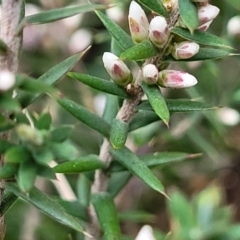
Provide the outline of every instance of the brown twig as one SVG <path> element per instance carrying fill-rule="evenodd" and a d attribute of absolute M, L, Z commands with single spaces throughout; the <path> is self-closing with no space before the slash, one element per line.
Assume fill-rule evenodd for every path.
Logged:
<path fill-rule="evenodd" d="M 13 73 L 17 72 L 18 64 L 18 56 L 21 44 L 21 36 L 16 36 L 15 31 L 18 25 L 21 18 L 22 12 L 22 8 L 23 4 L 22 0 L 2 0 L 2 11 L 0 34 L 0 39 L 4 41 L 8 48 L 7 54 L 0 56 L 0 70 L 7 70 Z M 0 216 L 0 240 L 4 239 L 5 233 L 5 229 L 4 216 Z M 0 209 L 2 201 L 4 192 L 3 183 L 0 179 Z M 6 133 L 0 134 L 0 139 L 9 139 L 9 133 L 4 132 Z M 4 159 L 2 155 L 0 157 L 0 167 L 4 166 Z M 1 112 L 1 114 L 7 116 L 7 112 Z"/>

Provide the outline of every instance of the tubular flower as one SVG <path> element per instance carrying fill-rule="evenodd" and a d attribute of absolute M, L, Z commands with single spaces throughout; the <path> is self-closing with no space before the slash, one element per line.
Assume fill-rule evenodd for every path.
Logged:
<path fill-rule="evenodd" d="M 147 84 L 151 85 L 152 84 L 156 84 L 158 80 L 158 76 L 159 74 L 158 70 L 156 66 L 152 64 L 148 64 L 143 67 L 143 74 L 144 80 Z"/>
<path fill-rule="evenodd" d="M 148 35 L 149 22 L 145 13 L 139 4 L 134 1 L 132 1 L 130 5 L 128 18 L 130 31 L 131 33 L 132 38 L 135 43 L 139 43 L 146 39 L 147 39 Z"/>
<path fill-rule="evenodd" d="M 108 73 L 117 85 L 124 86 L 125 86 L 131 82 L 132 80 L 132 75 L 126 64 L 115 55 L 109 52 L 105 52 L 102 59 L 104 64 L 104 66 Z"/>
<path fill-rule="evenodd" d="M 207 5 L 203 6 L 202 6 L 198 9 L 198 13 L 199 25 L 200 26 L 215 19 L 219 13 L 220 12 L 219 8 L 210 4 Z"/>
<path fill-rule="evenodd" d="M 159 76 L 158 83 L 161 87 L 170 88 L 180 89 L 181 88 L 186 88 L 191 87 L 197 84 L 197 80 L 193 75 L 187 74 L 189 73 L 173 70 L 164 70 L 160 72 L 159 71 Z"/>
<path fill-rule="evenodd" d="M 162 48 L 166 43 L 168 40 L 170 32 L 165 18 L 161 16 L 157 16 L 151 20 L 149 28 L 149 37 L 153 44 L 157 46 L 158 48 Z"/>
<path fill-rule="evenodd" d="M 16 80 L 15 79 L 15 75 L 11 72 L 7 70 L 4 70 L 0 71 L 0 92 L 4 92 L 9 90 L 10 89 L 14 86 Z"/>
<path fill-rule="evenodd" d="M 185 42 L 182 42 L 175 44 L 172 50 L 172 56 L 176 59 L 187 59 L 192 57 L 193 56 L 198 53 L 199 49 L 199 45 L 197 43 L 188 41 L 183 41 Z"/>

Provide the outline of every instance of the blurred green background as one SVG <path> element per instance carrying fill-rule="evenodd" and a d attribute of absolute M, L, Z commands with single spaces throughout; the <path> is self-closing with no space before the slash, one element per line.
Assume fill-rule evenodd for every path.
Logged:
<path fill-rule="evenodd" d="M 188 98 L 199 99 L 221 108 L 211 111 L 182 114 L 175 113 L 171 117 L 169 130 L 159 121 L 131 133 L 131 142 L 139 155 L 159 151 L 179 151 L 193 153 L 203 153 L 202 157 L 177 164 L 154 170 L 164 184 L 169 190 L 176 187 L 190 197 L 212 184 L 220 186 L 225 204 L 234 206 L 234 221 L 240 221 L 240 114 L 240 59 L 238 55 L 214 61 L 174 64 L 169 68 L 185 70 L 197 77 L 199 83 L 193 88 L 186 90 L 165 90 L 164 95 L 168 98 Z M 74 71 L 84 72 L 95 76 L 108 78 L 101 59 L 103 52 L 110 51 L 111 39 L 109 35 L 94 13 L 88 13 L 45 25 L 37 25 L 26 27 L 24 31 L 23 47 L 20 59 L 19 71 L 37 78 L 50 68 L 71 55 L 92 44 L 91 48 L 79 63 L 75 67 Z M 121 224 L 124 234 L 135 238 L 141 226 L 147 223 L 156 228 L 167 232 L 169 228 L 169 220 L 164 197 L 146 186 L 134 177 L 116 199 L 117 208 L 121 212 L 137 210 L 145 211 L 150 214 L 135 221 L 129 218 Z M 61 225 L 47 217 L 31 206 L 19 200 L 6 215 L 7 229 L 6 240 L 52 240 L 81 239 L 78 235 L 70 229 Z M 48 96 L 40 99 L 28 108 L 38 114 L 43 111 L 51 113 L 55 127 L 61 124 L 74 124 L 75 126 L 71 139 L 78 150 L 80 154 L 91 153 L 98 153 L 101 139 L 97 133 L 77 121 L 53 102 Z M 96 113 L 101 114 L 106 96 L 72 79 L 65 77 L 56 85 L 60 93 L 71 99 L 84 105 Z M 240 3 L 236 0 L 212 0 L 211 4 L 220 7 L 220 13 L 211 26 L 209 31 L 225 39 L 239 54 L 240 46 L 240 24 L 238 36 L 230 34 L 227 27 L 230 19 L 235 16 L 240 14 Z M 85 3 L 87 1 L 55 0 L 26 0 L 26 14 L 32 14 L 43 10 L 66 6 L 70 4 Z M 121 6 L 116 12 L 108 11 L 109 17 L 114 17 L 118 24 L 128 32 L 127 14 L 130 1 L 114 1 L 100 0 L 95 2 L 104 4 L 121 2 Z M 53 185 L 43 179 L 37 179 L 37 186 L 44 191 L 52 195 L 59 195 Z M 67 177 L 74 190 L 78 194 L 78 176 Z M 70 154 L 74 153 L 70 149 Z"/>

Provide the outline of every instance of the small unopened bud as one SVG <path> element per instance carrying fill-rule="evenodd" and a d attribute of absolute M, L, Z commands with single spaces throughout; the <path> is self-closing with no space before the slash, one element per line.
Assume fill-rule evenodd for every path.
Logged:
<path fill-rule="evenodd" d="M 137 240 L 155 240 L 155 239 L 152 227 L 148 225 L 144 225 L 140 230 L 136 238 L 134 239 Z"/>
<path fill-rule="evenodd" d="M 210 21 L 203 24 L 198 27 L 198 30 L 202 31 L 206 31 L 209 27 L 211 24 L 213 20 Z"/>
<path fill-rule="evenodd" d="M 166 43 L 168 41 L 169 35 L 170 32 L 165 18 L 161 16 L 156 16 L 151 20 L 149 28 L 149 37 L 153 44 L 159 48 L 162 48 Z"/>
<path fill-rule="evenodd" d="M 132 80 L 132 75 L 126 64 L 115 55 L 109 52 L 105 52 L 102 59 L 104 64 L 104 66 L 108 73 L 117 85 L 124 86 L 125 86 L 131 82 Z"/>
<path fill-rule="evenodd" d="M 9 90 L 10 89 L 14 86 L 16 80 L 15 79 L 15 75 L 9 71 L 7 70 L 2 70 L 4 71 L 0 71 L 0 92 L 4 92 Z"/>
<path fill-rule="evenodd" d="M 130 5 L 128 18 L 130 31 L 131 33 L 132 38 L 135 43 L 139 43 L 143 41 L 148 38 L 148 33 L 149 23 L 147 17 L 145 13 L 139 4 L 134 1 L 132 1 Z"/>
<path fill-rule="evenodd" d="M 156 84 L 158 80 L 158 74 L 159 74 L 158 70 L 156 66 L 152 64 L 148 64 L 143 67 L 143 74 L 144 80 L 147 84 L 151 85 L 152 84 Z"/>
<path fill-rule="evenodd" d="M 199 25 L 200 26 L 206 23 L 215 19 L 219 13 L 220 12 L 219 8 L 210 4 L 204 6 L 202 6 L 198 9 L 198 13 Z"/>
<path fill-rule="evenodd" d="M 193 56 L 198 53 L 199 49 L 199 45 L 197 43 L 188 41 L 183 41 L 185 42 L 182 42 L 175 44 L 172 50 L 172 56 L 176 59 L 187 59 L 192 57 Z"/>
<path fill-rule="evenodd" d="M 227 28 L 227 30 L 228 34 L 234 37 L 239 36 L 240 36 L 240 16 L 238 15 L 233 17 L 228 21 Z"/>
<path fill-rule="evenodd" d="M 164 70 L 159 73 L 159 76 L 158 83 L 161 87 L 170 88 L 177 88 L 175 89 L 186 88 L 191 87 L 197 84 L 197 80 L 193 75 L 187 74 L 189 73 L 173 70 Z"/>

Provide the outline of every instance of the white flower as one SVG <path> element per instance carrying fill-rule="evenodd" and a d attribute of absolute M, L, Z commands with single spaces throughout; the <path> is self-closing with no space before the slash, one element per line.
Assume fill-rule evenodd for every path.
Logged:
<path fill-rule="evenodd" d="M 156 16 L 151 20 L 149 28 L 149 37 L 153 44 L 157 46 L 158 48 L 162 48 L 166 43 L 168 40 L 170 32 L 165 18 L 161 16 Z"/>
<path fill-rule="evenodd" d="M 0 92 L 4 92 L 9 90 L 10 89 L 14 86 L 16 80 L 15 79 L 15 75 L 11 72 L 7 70 L 2 70 L 4 71 L 0 71 Z"/>
<path fill-rule="evenodd" d="M 207 5 L 203 6 L 201 6 L 198 10 L 198 14 L 199 24 L 200 26 L 210 21 L 214 20 L 217 16 L 219 14 L 220 10 L 219 8 L 210 4 Z"/>
<path fill-rule="evenodd" d="M 191 87 L 197 84 L 197 80 L 193 75 L 187 74 L 189 73 L 173 70 L 164 70 L 159 73 L 159 75 L 158 84 L 162 87 L 179 89 L 182 88 L 186 88 Z"/>
<path fill-rule="evenodd" d="M 176 59 L 186 59 L 190 58 L 199 52 L 199 45 L 197 43 L 188 41 L 185 41 L 175 44 L 172 50 L 172 56 Z"/>
<path fill-rule="evenodd" d="M 144 66 L 142 72 L 143 70 L 143 74 L 144 80 L 147 84 L 156 84 L 158 80 L 158 70 L 156 66 L 152 64 L 148 64 Z"/>
<path fill-rule="evenodd" d="M 120 85 L 121 86 L 125 86 L 131 82 L 132 80 L 132 75 L 126 64 L 115 55 L 109 52 L 105 52 L 103 55 L 103 60 L 104 66 L 107 71 L 116 84 Z"/>
<path fill-rule="evenodd" d="M 147 39 L 148 35 L 149 22 L 145 13 L 139 4 L 134 1 L 132 1 L 130 5 L 128 18 L 131 35 L 134 42 L 137 43 L 141 42 L 146 39 Z"/>
<path fill-rule="evenodd" d="M 233 17 L 228 21 L 227 28 L 227 30 L 228 34 L 234 37 L 236 36 L 240 36 L 240 16 L 238 15 Z"/>

